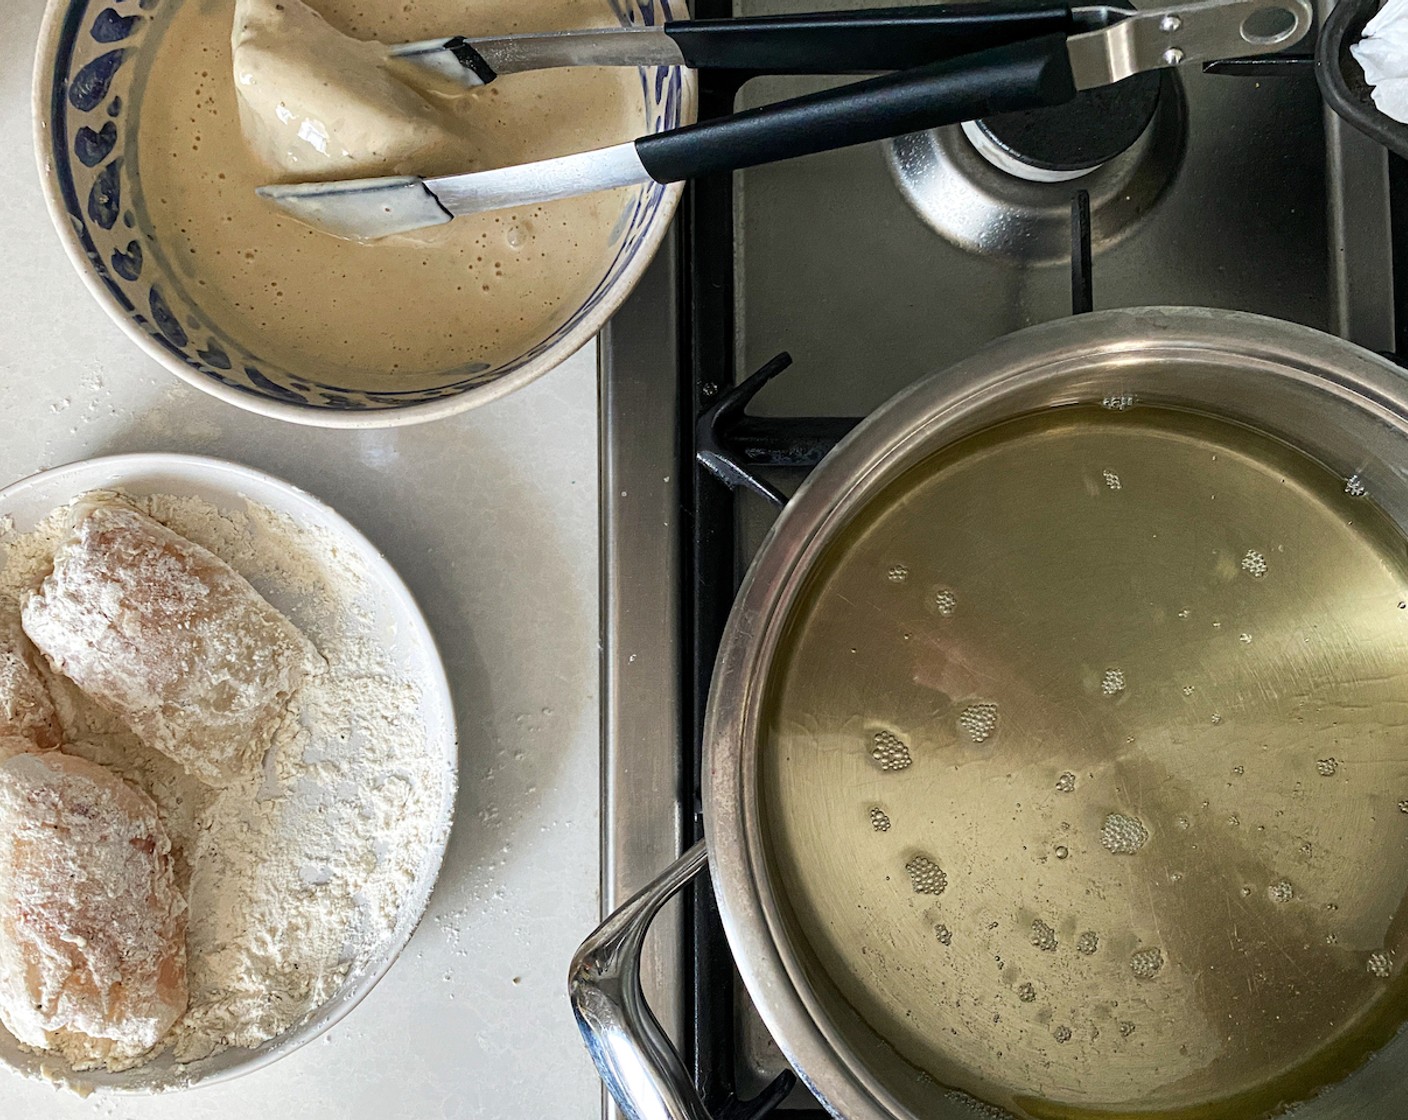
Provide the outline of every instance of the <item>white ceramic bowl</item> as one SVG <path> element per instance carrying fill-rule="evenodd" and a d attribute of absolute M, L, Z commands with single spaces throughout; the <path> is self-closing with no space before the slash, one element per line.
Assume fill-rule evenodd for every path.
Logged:
<path fill-rule="evenodd" d="M 495 365 L 480 363 L 421 376 L 408 375 L 394 390 L 332 383 L 273 365 L 227 337 L 142 245 L 141 215 L 132 206 L 135 166 L 134 92 L 160 37 L 152 19 L 160 10 L 157 0 L 114 7 L 110 0 L 50 0 L 40 35 L 33 90 L 37 153 L 50 213 L 73 263 L 101 305 L 148 354 L 181 378 L 219 398 L 258 413 L 300 423 L 332 427 L 378 427 L 437 419 L 497 398 L 545 373 L 594 337 L 639 280 L 665 234 L 679 200 L 681 185 L 643 187 L 614 234 L 614 256 L 597 284 L 570 314 L 544 326 L 536 342 Z M 694 120 L 697 78 L 692 70 L 676 67 L 641 68 L 641 93 L 649 132 L 663 131 Z M 684 16 L 684 0 L 603 0 L 623 25 L 653 24 Z"/>
<path fill-rule="evenodd" d="M 160 494 L 197 497 L 225 510 L 240 511 L 252 502 L 288 516 L 301 528 L 331 535 L 367 574 L 367 586 L 359 607 L 368 612 L 394 666 L 421 687 L 420 715 L 427 731 L 425 747 L 442 766 L 443 790 L 432 842 L 422 854 L 415 882 L 407 892 L 393 933 L 347 976 L 340 990 L 305 1022 L 253 1049 L 230 1049 L 183 1067 L 166 1054 L 143 1066 L 120 1073 L 67 1071 L 61 1059 L 27 1052 L 0 1026 L 0 1060 L 30 1077 L 56 1077 L 81 1090 L 156 1092 L 231 1079 L 269 1064 L 322 1034 L 348 1014 L 390 968 L 423 916 L 443 858 L 453 815 L 458 755 L 453 703 L 439 654 L 424 617 L 406 586 L 382 555 L 349 522 L 314 497 L 288 483 L 249 468 L 216 459 L 174 454 L 142 453 L 93 459 L 47 470 L 0 490 L 0 519 L 12 518 L 17 532 L 28 532 L 46 515 L 88 491 L 116 488 L 137 496 Z M 297 619 L 295 605 L 270 592 L 271 602 Z"/>

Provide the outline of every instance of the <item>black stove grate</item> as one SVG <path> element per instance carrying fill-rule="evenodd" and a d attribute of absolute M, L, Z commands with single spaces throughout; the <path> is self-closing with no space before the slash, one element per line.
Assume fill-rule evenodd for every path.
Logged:
<path fill-rule="evenodd" d="M 740 429 L 755 448 L 771 448 L 779 465 L 786 460 L 787 434 L 775 424 L 759 422 L 743 413 L 748 399 L 735 392 L 734 333 L 733 185 L 731 174 L 699 179 L 686 190 L 680 212 L 681 372 L 680 400 L 687 402 L 680 439 L 684 514 L 682 642 L 688 751 L 682 752 L 682 779 L 695 840 L 702 838 L 702 748 L 703 724 L 713 664 L 737 586 L 737 542 L 733 484 L 766 493 L 772 488 L 740 466 Z M 690 891 L 685 913 L 685 958 L 693 968 L 685 983 L 687 1036 L 682 1046 L 709 1114 L 734 1120 L 760 1120 L 791 1092 L 794 1078 L 786 1073 L 753 1101 L 740 1101 L 735 1068 L 738 1020 L 735 996 L 738 980 L 712 892 L 707 883 L 699 883 Z M 698 115 L 704 119 L 729 114 L 746 75 L 702 72 Z M 807 426 L 819 459 L 848 428 L 830 422 L 820 436 Z M 693 12 L 698 19 L 732 15 L 730 0 L 697 0 Z M 760 375 L 763 381 L 783 370 L 791 359 L 782 359 Z M 818 1107 L 796 1115 L 826 1116 Z M 783 427 L 798 428 L 806 423 L 790 420 Z"/>

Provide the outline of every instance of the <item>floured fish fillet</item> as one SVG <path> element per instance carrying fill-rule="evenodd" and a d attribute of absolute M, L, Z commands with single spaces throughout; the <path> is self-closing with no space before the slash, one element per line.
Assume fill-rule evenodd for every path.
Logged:
<path fill-rule="evenodd" d="M 146 745 L 165 753 L 207 784 L 224 785 L 257 770 L 291 696 L 311 673 L 321 670 L 321 659 L 306 638 L 222 559 L 124 503 L 110 501 L 83 505 L 76 510 L 74 535 L 57 550 L 51 575 L 22 604 L 23 629 L 57 672 L 67 675 L 91 699 L 123 719 Z"/>
<path fill-rule="evenodd" d="M 56 752 L 14 756 L 0 765 L 0 1020 L 22 1044 L 61 1053 L 77 1068 L 128 1068 L 155 1047 L 186 1008 L 185 902 L 175 882 L 171 844 L 150 798 L 100 765 Z"/>
<path fill-rule="evenodd" d="M 13 622 L 0 622 L 0 740 L 11 738 L 24 738 L 43 751 L 60 745 L 61 729 L 47 685 L 37 669 L 29 642 L 18 624 Z"/>
<path fill-rule="evenodd" d="M 36 753 L 38 749 L 32 740 L 19 736 L 0 735 L 0 764 L 19 754 Z"/>
<path fill-rule="evenodd" d="M 471 170 L 476 146 L 463 123 L 435 98 L 398 79 L 386 69 L 386 48 L 380 43 L 356 40 L 340 33 L 300 0 L 237 0 L 232 37 L 235 84 L 243 133 L 252 151 L 276 174 L 293 179 L 345 178 L 406 173 L 428 174 Z"/>

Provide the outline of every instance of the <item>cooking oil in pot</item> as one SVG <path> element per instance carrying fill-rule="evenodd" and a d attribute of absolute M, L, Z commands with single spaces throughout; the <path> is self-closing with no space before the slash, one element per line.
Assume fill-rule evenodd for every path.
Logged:
<path fill-rule="evenodd" d="M 1203 416 L 1143 407 L 1123 411 L 1071 408 L 1013 421 L 943 451 L 893 486 L 829 549 L 793 617 L 779 656 L 759 774 L 773 884 L 806 967 L 822 980 L 837 1019 L 862 1022 L 938 1092 L 961 1091 L 1021 1116 L 1251 1118 L 1304 1098 L 1355 1069 L 1405 1018 L 1408 922 L 1408 544 L 1364 489 L 1260 433 Z"/>

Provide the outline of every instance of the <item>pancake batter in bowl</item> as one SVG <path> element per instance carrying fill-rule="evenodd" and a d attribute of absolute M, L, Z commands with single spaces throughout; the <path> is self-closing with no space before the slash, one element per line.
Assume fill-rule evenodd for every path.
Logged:
<path fill-rule="evenodd" d="M 399 377 L 494 365 L 521 353 L 572 313 L 605 275 L 617 249 L 613 234 L 636 194 L 629 189 L 456 220 L 433 230 L 365 245 L 342 241 L 300 225 L 254 195 L 255 186 L 291 177 L 269 169 L 243 136 L 231 50 L 236 0 L 185 0 L 157 10 L 166 25 L 139 96 L 136 149 L 139 219 L 145 251 L 166 260 L 173 276 L 183 277 L 188 298 L 227 339 L 272 367 L 354 386 L 394 388 Z M 466 137 L 462 153 L 435 144 L 415 172 L 473 171 L 608 145 L 646 130 L 644 101 L 636 69 L 559 70 L 510 76 L 436 106 Z M 603 0 L 524 0 L 511 5 L 483 0 L 315 0 L 314 8 L 341 34 L 390 43 L 454 34 L 490 35 L 615 24 Z"/>

